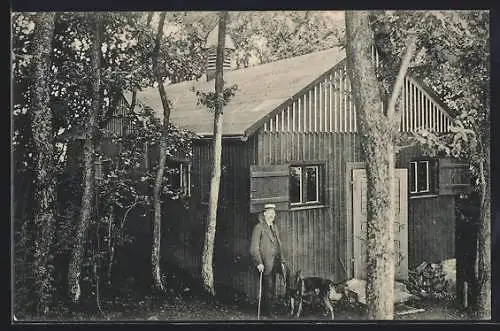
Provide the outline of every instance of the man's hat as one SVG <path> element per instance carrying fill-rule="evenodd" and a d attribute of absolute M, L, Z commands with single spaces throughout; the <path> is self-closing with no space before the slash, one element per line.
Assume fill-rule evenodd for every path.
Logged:
<path fill-rule="evenodd" d="M 270 204 L 265 204 L 264 206 L 264 210 L 269 209 L 275 209 L 276 207 L 276 205 L 274 204 L 268 203 Z"/>

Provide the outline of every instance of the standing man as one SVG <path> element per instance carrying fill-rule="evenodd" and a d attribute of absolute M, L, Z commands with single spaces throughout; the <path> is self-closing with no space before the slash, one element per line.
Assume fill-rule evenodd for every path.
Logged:
<path fill-rule="evenodd" d="M 274 204 L 265 204 L 263 212 L 258 215 L 259 221 L 254 228 L 251 239 L 250 252 L 252 260 L 258 271 L 263 273 L 262 282 L 262 314 L 271 317 L 277 316 L 272 311 L 272 301 L 274 297 L 276 289 L 276 274 L 281 272 L 283 260 L 282 259 L 279 235 L 274 222 L 276 214 Z"/>

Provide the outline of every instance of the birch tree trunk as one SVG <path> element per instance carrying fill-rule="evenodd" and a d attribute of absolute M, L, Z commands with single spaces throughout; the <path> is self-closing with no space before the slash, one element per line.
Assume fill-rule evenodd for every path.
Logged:
<path fill-rule="evenodd" d="M 203 249 L 201 259 L 201 273 L 203 290 L 208 294 L 215 295 L 213 268 L 213 264 L 214 246 L 216 231 L 217 208 L 218 204 L 221 172 L 222 136 L 223 110 L 223 106 L 220 97 L 215 110 L 214 119 L 213 146 L 213 160 L 210 185 L 210 194 L 206 227 Z M 217 96 L 221 96 L 223 91 L 223 71 L 225 40 L 226 27 L 228 12 L 221 12 L 219 18 L 218 43 L 217 49 L 216 62 L 215 91 Z"/>
<path fill-rule="evenodd" d="M 407 51 L 403 59 L 387 108 L 385 110 L 376 75 L 374 62 L 371 55 L 374 42 L 367 11 L 348 11 L 345 15 L 348 70 L 353 93 L 359 116 L 359 129 L 362 137 L 361 144 L 366 161 L 367 173 L 367 281 L 366 290 L 368 315 L 370 319 L 385 320 L 391 320 L 394 316 L 394 284 L 395 270 L 393 225 L 395 216 L 394 186 L 395 164 L 395 150 L 394 143 L 398 128 L 400 112 L 397 111 L 396 106 L 409 63 L 415 49 L 415 39 L 411 40 Z"/>
<path fill-rule="evenodd" d="M 153 73 L 158 85 L 158 89 L 163 108 L 163 123 L 160 141 L 159 156 L 159 163 L 153 191 L 154 217 L 152 255 L 152 267 L 153 285 L 156 290 L 164 291 L 164 285 L 161 278 L 160 257 L 161 259 L 161 235 L 162 211 L 161 190 L 163 186 L 163 180 L 165 169 L 166 158 L 167 140 L 170 112 L 170 107 L 158 65 L 158 60 L 161 40 L 163 36 L 163 29 L 166 13 L 162 12 L 160 15 L 153 56 Z"/>
<path fill-rule="evenodd" d="M 90 74 L 92 85 L 92 102 L 85 132 L 86 136 L 83 149 L 84 159 L 83 190 L 81 207 L 80 212 L 80 218 L 75 236 L 75 241 L 73 246 L 69 265 L 68 280 L 70 295 L 73 302 L 78 302 L 81 294 L 80 284 L 79 284 L 85 250 L 85 243 L 89 225 L 92 215 L 95 190 L 94 185 L 94 166 L 95 140 L 98 123 L 98 116 L 101 104 L 100 95 L 101 76 L 100 71 L 100 57 L 102 38 L 102 14 L 97 13 L 93 13 L 88 16 L 89 28 L 92 34 L 91 63 L 91 70 Z"/>
<path fill-rule="evenodd" d="M 36 19 L 35 32 L 33 41 L 34 47 L 34 75 L 35 79 L 31 114 L 31 125 L 33 140 L 35 179 L 34 200 L 36 204 L 34 216 L 35 236 L 35 244 L 33 269 L 35 281 L 36 302 L 35 307 L 36 314 L 47 314 L 52 299 L 53 279 L 53 262 L 50 258 L 50 249 L 55 237 L 56 189 L 54 150 L 52 115 L 50 103 L 50 59 L 52 40 L 54 32 L 54 13 L 36 13 Z"/>

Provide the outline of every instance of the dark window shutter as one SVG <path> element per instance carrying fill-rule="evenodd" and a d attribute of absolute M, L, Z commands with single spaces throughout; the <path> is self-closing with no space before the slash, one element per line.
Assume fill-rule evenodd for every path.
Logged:
<path fill-rule="evenodd" d="M 429 173 L 430 183 L 430 192 L 433 194 L 438 194 L 439 192 L 439 164 L 439 159 L 432 159 L 429 164 L 429 168 L 430 174 Z"/>
<path fill-rule="evenodd" d="M 289 210 L 289 164 L 282 164 L 280 165 L 268 165 L 264 166 L 252 165 L 250 168 L 250 212 L 255 213 L 260 212 L 265 204 L 270 203 L 275 204 L 277 210 Z"/>
<path fill-rule="evenodd" d="M 456 159 L 448 158 L 441 158 L 439 161 L 439 195 L 455 195 L 461 193 L 469 193 L 472 187 L 471 182 L 471 175 L 469 169 L 469 165 L 462 161 Z"/>

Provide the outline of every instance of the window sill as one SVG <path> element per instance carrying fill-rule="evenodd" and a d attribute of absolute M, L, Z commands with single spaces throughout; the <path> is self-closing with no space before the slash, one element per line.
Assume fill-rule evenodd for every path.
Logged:
<path fill-rule="evenodd" d="M 438 194 L 432 193 L 425 193 L 427 194 L 415 195 L 411 195 L 410 194 L 409 199 L 417 199 L 430 198 L 434 198 L 439 196 Z"/>
<path fill-rule="evenodd" d="M 290 211 L 298 211 L 302 210 L 317 209 L 326 208 L 329 206 L 322 204 L 316 204 L 312 205 L 304 205 L 290 206 Z"/>

